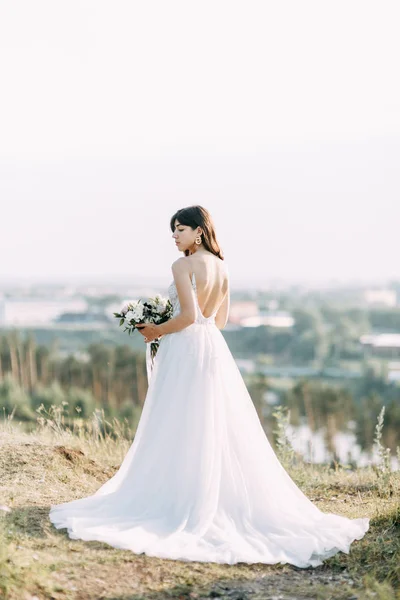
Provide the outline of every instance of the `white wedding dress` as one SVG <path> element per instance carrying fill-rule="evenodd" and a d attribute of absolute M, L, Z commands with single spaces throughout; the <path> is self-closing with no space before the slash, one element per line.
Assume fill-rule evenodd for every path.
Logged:
<path fill-rule="evenodd" d="M 197 310 L 196 322 L 181 331 L 162 336 L 151 375 L 147 394 L 134 440 L 117 473 L 91 496 L 51 506 L 49 516 L 56 529 L 67 528 L 69 538 L 101 541 L 115 547 L 166 559 L 223 563 L 290 563 L 301 568 L 318 566 L 325 559 L 340 551 L 348 553 L 352 542 L 361 539 L 369 528 L 369 518 L 351 519 L 334 514 L 321 512 L 299 489 L 279 462 L 266 436 L 239 370 L 221 332 L 215 324 L 215 314 L 207 318 L 202 315 L 197 298 L 195 277 L 192 281 Z M 176 315 L 180 309 L 176 288 L 173 282 L 168 291 Z"/>

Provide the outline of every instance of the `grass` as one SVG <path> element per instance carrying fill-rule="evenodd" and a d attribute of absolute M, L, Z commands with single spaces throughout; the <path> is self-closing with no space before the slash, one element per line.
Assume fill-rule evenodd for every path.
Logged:
<path fill-rule="evenodd" d="M 300 461 L 288 468 L 293 479 L 321 510 L 354 517 L 371 517 L 370 529 L 362 540 L 353 543 L 349 555 L 339 553 L 317 568 L 304 570 L 288 565 L 239 564 L 233 565 L 165 560 L 116 549 L 102 543 L 71 540 L 64 530 L 56 530 L 47 517 L 50 505 L 89 495 L 113 475 L 130 445 L 133 433 L 117 420 L 107 424 L 99 415 L 87 423 L 80 422 L 72 429 L 65 428 L 61 413 L 54 410 L 46 414 L 40 411 L 36 429 L 28 434 L 10 418 L 0 423 L 0 469 L 1 477 L 0 502 L 0 598 L 11 600 L 53 599 L 58 600 L 112 599 L 117 600 L 162 600 L 167 598 L 190 599 L 219 598 L 265 600 L 269 598 L 291 599 L 296 598 L 362 600 L 366 599 L 389 600 L 399 599 L 400 573 L 400 475 L 373 468 L 352 471 L 338 464 L 334 467 L 306 465 Z"/>

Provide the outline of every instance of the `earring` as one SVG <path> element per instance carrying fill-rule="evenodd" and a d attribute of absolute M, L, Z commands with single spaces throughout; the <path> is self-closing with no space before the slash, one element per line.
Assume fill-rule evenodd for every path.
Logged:
<path fill-rule="evenodd" d="M 195 243 L 198 245 L 202 244 L 201 243 L 201 237 L 199 236 L 198 235 L 195 239 Z"/>

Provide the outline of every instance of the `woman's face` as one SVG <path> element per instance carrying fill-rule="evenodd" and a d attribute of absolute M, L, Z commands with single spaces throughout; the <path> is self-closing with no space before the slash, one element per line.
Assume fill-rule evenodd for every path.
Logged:
<path fill-rule="evenodd" d="M 193 248 L 195 243 L 195 239 L 199 234 L 200 230 L 198 227 L 194 230 L 189 226 L 180 224 L 178 220 L 175 220 L 174 228 L 173 237 L 177 246 L 178 250 L 184 252 L 188 249 Z"/>

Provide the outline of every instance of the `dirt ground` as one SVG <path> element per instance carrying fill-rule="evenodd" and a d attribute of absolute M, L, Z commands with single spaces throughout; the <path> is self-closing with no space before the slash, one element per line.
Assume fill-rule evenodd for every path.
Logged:
<path fill-rule="evenodd" d="M 317 470 L 297 473 L 297 481 L 310 498 L 323 510 L 352 517 L 367 516 L 372 518 L 370 530 L 362 540 L 354 542 L 349 555 L 339 553 L 317 568 L 299 569 L 290 565 L 239 564 L 227 565 L 159 559 L 112 548 L 106 544 L 69 539 L 65 530 L 56 530 L 48 519 L 50 505 L 91 494 L 116 471 L 117 466 L 95 458 L 93 452 L 78 444 L 74 447 L 45 440 L 3 436 L 0 445 L 0 524 L 1 528 L 0 567 L 0 597 L 9 600 L 95 600 L 158 600 L 173 598 L 184 600 L 217 598 L 235 600 L 345 599 L 350 600 L 373 598 L 385 600 L 400 598 L 395 590 L 398 574 L 400 516 L 397 474 L 391 483 L 392 492 L 382 495 L 371 472 L 321 472 Z"/>

